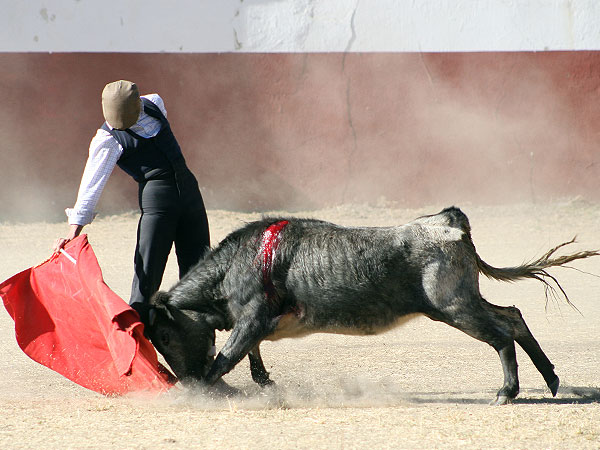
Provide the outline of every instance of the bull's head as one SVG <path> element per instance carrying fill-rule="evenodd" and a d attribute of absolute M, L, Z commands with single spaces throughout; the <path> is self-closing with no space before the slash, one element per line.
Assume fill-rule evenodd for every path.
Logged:
<path fill-rule="evenodd" d="M 169 304 L 169 293 L 158 291 L 152 298 L 150 303 L 154 311 L 151 315 L 151 318 L 147 333 L 152 343 L 161 354 L 177 377 L 183 382 L 195 380 L 202 380 L 208 371 L 214 359 L 215 353 L 215 324 L 210 315 L 192 310 L 185 310 Z"/>

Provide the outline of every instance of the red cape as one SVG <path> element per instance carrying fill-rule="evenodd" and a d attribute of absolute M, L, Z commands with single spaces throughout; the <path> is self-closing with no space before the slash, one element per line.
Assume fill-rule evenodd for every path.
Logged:
<path fill-rule="evenodd" d="M 23 271 L 0 284 L 0 295 L 8 312 L 15 322 L 16 338 L 19 346 L 28 356 L 80 385 L 97 392 L 108 395 L 118 395 L 136 391 L 162 392 L 171 387 L 175 379 L 158 361 L 155 349 L 143 334 L 143 326 L 137 313 L 105 284 L 95 255 L 85 234 L 67 243 L 64 250 L 76 263 L 64 254 L 56 255 L 40 265 Z"/>

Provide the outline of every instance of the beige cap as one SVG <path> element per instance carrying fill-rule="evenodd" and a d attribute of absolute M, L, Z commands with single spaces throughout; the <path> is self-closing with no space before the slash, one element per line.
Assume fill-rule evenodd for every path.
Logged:
<path fill-rule="evenodd" d="M 123 80 L 119 80 L 108 84 L 104 88 L 102 94 L 102 105 L 104 117 L 110 126 L 116 129 L 123 130 L 129 128 L 137 122 L 140 113 L 141 105 L 140 97 L 138 88 L 136 84 L 132 82 Z"/>

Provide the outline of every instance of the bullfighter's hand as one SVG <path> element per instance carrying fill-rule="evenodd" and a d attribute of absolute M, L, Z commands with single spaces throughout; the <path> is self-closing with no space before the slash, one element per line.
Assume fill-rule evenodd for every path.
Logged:
<path fill-rule="evenodd" d="M 53 246 L 53 254 L 57 253 L 70 241 L 79 235 L 83 229 L 83 225 L 72 224 L 70 226 L 68 235 L 64 238 L 58 238 L 55 242 Z"/>
<path fill-rule="evenodd" d="M 65 238 L 57 238 L 53 246 L 53 254 L 55 254 L 59 252 L 66 244 L 69 240 Z"/>

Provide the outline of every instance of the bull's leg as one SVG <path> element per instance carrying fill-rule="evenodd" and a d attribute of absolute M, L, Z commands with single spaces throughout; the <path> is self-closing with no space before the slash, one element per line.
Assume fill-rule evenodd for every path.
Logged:
<path fill-rule="evenodd" d="M 250 362 L 250 369 L 253 381 L 263 387 L 274 384 L 274 383 L 269 377 L 269 373 L 266 369 L 263 362 L 260 352 L 259 344 L 248 353 L 248 357 Z"/>
<path fill-rule="evenodd" d="M 514 341 L 512 341 L 500 349 L 496 348 L 500 358 L 504 375 L 504 382 L 502 388 L 498 391 L 496 399 L 490 403 L 493 405 L 502 405 L 507 404 L 518 395 L 519 390 L 518 369 Z"/>
<path fill-rule="evenodd" d="M 224 375 L 229 372 L 252 350 L 267 336 L 272 333 L 277 324 L 277 320 L 273 318 L 262 296 L 257 296 L 257 300 L 246 305 L 245 310 L 241 317 L 237 320 L 227 341 L 217 356 L 204 380 L 210 385 L 214 384 L 218 380 Z"/>
<path fill-rule="evenodd" d="M 513 326 L 506 317 L 487 305 L 492 306 L 480 297 L 467 300 L 458 298 L 451 302 L 448 308 L 443 311 L 438 311 L 432 314 L 428 314 L 432 319 L 442 321 L 454 327 L 479 340 L 487 343 L 497 351 L 501 361 L 504 375 L 504 382 L 492 404 L 497 405 L 507 404 L 519 394 L 518 368 L 515 351 Z"/>
<path fill-rule="evenodd" d="M 505 315 L 513 324 L 514 336 L 516 341 L 530 357 L 535 366 L 542 375 L 553 396 L 556 396 L 560 382 L 558 376 L 555 374 L 553 365 L 543 351 L 526 324 L 519 310 L 514 307 L 501 307 L 489 304 L 501 314 Z"/>

